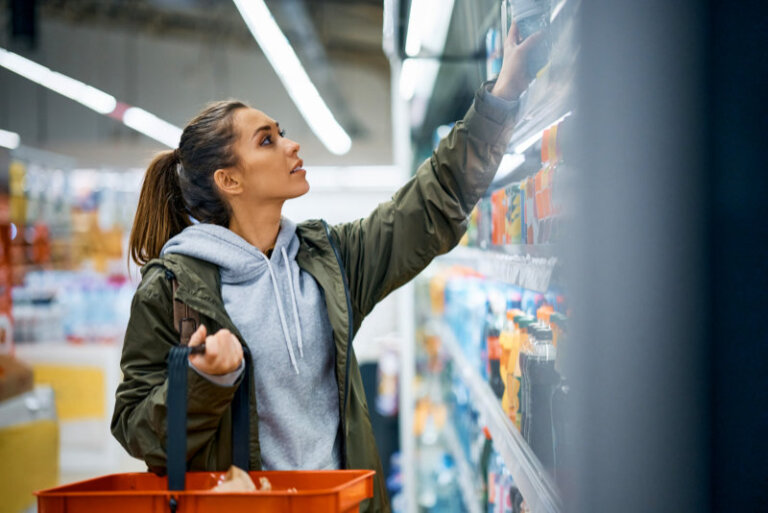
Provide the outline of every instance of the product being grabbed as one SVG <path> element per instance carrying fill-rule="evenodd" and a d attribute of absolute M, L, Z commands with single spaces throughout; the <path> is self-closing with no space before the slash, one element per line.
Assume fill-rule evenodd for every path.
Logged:
<path fill-rule="evenodd" d="M 527 60 L 527 69 L 529 77 L 534 78 L 541 69 L 548 63 L 550 47 L 548 32 L 549 26 L 550 0 L 512 0 L 511 16 L 517 25 L 520 43 L 535 33 L 541 32 L 544 36 L 542 41 L 530 50 Z"/>

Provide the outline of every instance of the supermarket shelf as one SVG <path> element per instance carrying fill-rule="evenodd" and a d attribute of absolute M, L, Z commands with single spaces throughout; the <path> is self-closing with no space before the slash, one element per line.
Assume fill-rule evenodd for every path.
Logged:
<path fill-rule="evenodd" d="M 468 364 L 454 335 L 447 325 L 441 322 L 441 334 L 442 346 L 447 352 L 470 391 L 473 404 L 483 415 L 487 422 L 494 446 L 502 457 L 532 513 L 561 513 L 562 505 L 556 487 L 522 436 L 503 411 L 498 400 L 487 383 L 482 379 L 474 368 Z"/>
<path fill-rule="evenodd" d="M 458 482 L 463 501 L 466 509 L 470 513 L 481 513 L 480 499 L 477 495 L 476 479 L 477 477 L 473 471 L 464 453 L 461 448 L 455 428 L 450 422 L 447 422 L 443 430 L 444 437 L 448 450 L 456 463 L 458 474 Z"/>
<path fill-rule="evenodd" d="M 555 250 L 553 245 L 537 246 L 523 245 L 519 246 L 511 246 L 498 250 L 487 250 L 458 246 L 448 253 L 440 258 L 446 261 L 460 262 L 471 267 L 491 279 L 539 292 L 547 292 L 552 284 L 556 281 L 557 257 L 554 256 Z"/>

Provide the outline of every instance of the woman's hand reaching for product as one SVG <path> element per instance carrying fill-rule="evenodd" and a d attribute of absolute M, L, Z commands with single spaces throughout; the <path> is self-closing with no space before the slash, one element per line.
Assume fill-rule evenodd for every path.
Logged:
<path fill-rule="evenodd" d="M 503 61 L 499 75 L 491 93 L 506 100 L 516 100 L 527 88 L 532 78 L 528 76 L 527 65 L 528 55 L 533 48 L 542 41 L 543 32 L 536 32 L 525 39 L 522 43 L 518 43 L 519 35 L 517 26 L 513 21 L 504 43 Z"/>
<path fill-rule="evenodd" d="M 189 361 L 193 366 L 202 372 L 213 375 L 223 375 L 238 369 L 243 359 L 243 348 L 238 339 L 229 330 L 221 329 L 214 335 L 207 336 L 207 330 L 202 323 L 190 338 L 189 346 L 193 347 L 205 343 L 205 354 L 189 354 Z"/>

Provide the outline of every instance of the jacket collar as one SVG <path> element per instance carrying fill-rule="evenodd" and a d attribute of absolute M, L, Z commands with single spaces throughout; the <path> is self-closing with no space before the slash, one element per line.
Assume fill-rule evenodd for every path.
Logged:
<path fill-rule="evenodd" d="M 347 308 L 342 276 L 323 224 L 319 219 L 297 224 L 297 232 L 300 242 L 300 246 L 296 259 L 299 267 L 312 275 L 318 283 L 323 291 L 331 323 L 339 341 L 346 341 L 349 328 L 346 321 Z M 148 262 L 141 270 L 143 276 L 152 267 L 159 266 L 171 271 L 175 276 L 178 283 L 177 298 L 202 314 L 214 320 L 239 336 L 239 332 L 225 311 L 221 293 L 221 281 L 218 265 L 188 256 L 177 254 L 168 254 Z M 341 358 L 346 359 L 346 348 Z M 332 315 L 336 311 L 341 315 Z"/>

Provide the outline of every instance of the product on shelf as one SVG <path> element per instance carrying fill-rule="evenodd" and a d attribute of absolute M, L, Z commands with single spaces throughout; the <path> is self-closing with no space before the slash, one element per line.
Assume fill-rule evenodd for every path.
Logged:
<path fill-rule="evenodd" d="M 506 204 L 506 214 L 504 220 L 504 236 L 503 244 L 514 245 L 522 244 L 522 213 L 521 209 L 522 205 L 522 197 L 519 185 L 514 184 L 507 187 L 505 196 Z"/>
<path fill-rule="evenodd" d="M 514 371 L 510 378 L 508 373 L 508 384 L 511 378 L 512 384 L 512 389 L 517 391 L 517 401 L 510 401 L 510 410 L 508 413 L 509 418 L 513 421 L 518 430 L 521 430 L 522 420 L 526 406 L 524 402 L 523 389 L 523 375 L 522 373 L 523 363 L 530 352 L 529 341 L 529 333 L 533 328 L 534 320 L 527 316 L 515 316 L 514 321 L 516 326 L 515 335 L 515 349 L 518 355 L 514 361 L 514 367 L 511 361 L 508 363 L 508 367 L 513 367 Z M 511 352 L 509 356 L 513 357 L 515 353 Z M 517 406 L 517 410 L 512 409 L 513 406 Z"/>
<path fill-rule="evenodd" d="M 518 400 L 519 382 L 517 385 L 510 380 L 509 376 L 513 374 L 516 367 L 515 363 L 519 349 L 515 339 L 516 326 L 515 328 L 514 318 L 523 313 L 517 308 L 507 309 L 506 316 L 500 337 L 500 342 L 502 347 L 501 366 L 501 375 L 504 382 L 504 394 L 502 398 L 502 408 L 508 416 L 511 409 L 518 410 Z"/>
<path fill-rule="evenodd" d="M 17 342 L 116 342 L 121 339 L 130 313 L 130 306 L 135 287 L 124 275 L 106 276 L 91 272 L 51 271 L 35 271 L 27 273 L 23 284 L 13 289 L 14 336 Z"/>
<path fill-rule="evenodd" d="M 481 496 L 483 508 L 483 511 L 487 511 L 489 503 L 489 478 L 487 470 L 493 455 L 493 445 L 491 435 L 487 427 L 483 427 L 482 434 L 482 449 L 477 468 L 478 474 L 482 476 L 482 485 Z"/>
<path fill-rule="evenodd" d="M 557 349 L 555 363 L 555 369 L 561 378 L 554 390 L 552 397 L 552 415 L 553 455 L 555 479 L 559 484 L 563 483 L 567 475 L 564 456 L 569 446 L 569 431 L 566 410 L 566 406 L 570 389 L 565 371 L 562 364 L 563 358 L 568 346 L 566 334 L 567 319 L 564 315 L 557 313 L 552 315 L 553 338 L 553 344 L 557 338 Z"/>
<path fill-rule="evenodd" d="M 507 204 L 506 189 L 502 188 L 497 190 L 491 194 L 492 216 L 492 227 L 491 240 L 493 245 L 500 246 L 506 243 L 506 229 L 505 224 L 507 216 Z"/>
<path fill-rule="evenodd" d="M 477 206 L 477 247 L 486 248 L 490 246 L 492 241 L 492 228 L 493 224 L 492 209 L 492 203 L 490 197 L 484 197 L 479 202 Z"/>
<path fill-rule="evenodd" d="M 555 349 L 552 343 L 552 331 L 547 327 L 535 324 L 529 335 L 529 351 L 525 355 L 525 361 L 521 363 L 523 378 L 523 402 L 526 406 L 522 421 L 522 434 L 545 468 L 552 470 L 554 465 L 552 434 L 552 398 L 554 390 L 559 382 L 559 376 L 555 370 Z"/>
<path fill-rule="evenodd" d="M 11 227 L 9 223 L 4 223 L 0 219 L 0 354 L 9 354 L 13 352 L 12 301 L 12 277 L 10 248 L 11 238 Z"/>

